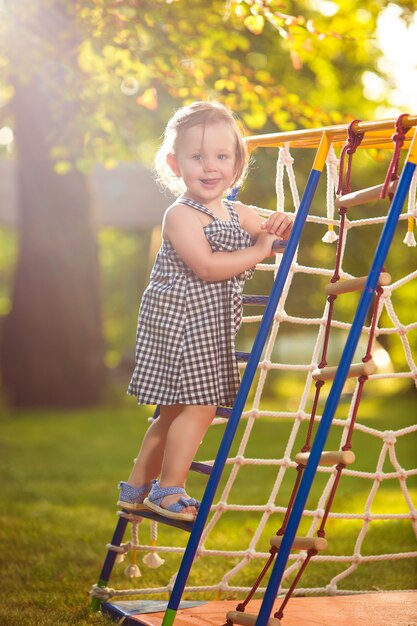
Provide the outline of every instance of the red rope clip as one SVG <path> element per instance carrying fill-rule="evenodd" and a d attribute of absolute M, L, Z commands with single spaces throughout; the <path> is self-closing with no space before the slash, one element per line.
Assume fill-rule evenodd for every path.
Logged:
<path fill-rule="evenodd" d="M 395 125 L 396 131 L 392 138 L 395 144 L 394 151 L 380 195 L 380 198 L 385 198 L 387 194 L 390 183 L 398 178 L 398 170 L 401 151 L 405 138 L 406 133 L 408 132 L 409 128 L 404 128 L 403 121 L 405 117 L 409 117 L 409 114 L 403 114 L 398 117 Z"/>
<path fill-rule="evenodd" d="M 341 194 L 343 195 L 350 192 L 350 184 L 352 161 L 352 157 L 357 148 L 360 144 L 364 136 L 364 133 L 355 132 L 353 126 L 362 120 L 354 120 L 349 124 L 348 131 L 348 138 L 346 143 L 341 152 L 340 159 L 339 180 L 338 184 L 337 195 Z M 345 182 L 343 186 L 344 159 L 346 154 L 348 154 L 348 161 Z"/>

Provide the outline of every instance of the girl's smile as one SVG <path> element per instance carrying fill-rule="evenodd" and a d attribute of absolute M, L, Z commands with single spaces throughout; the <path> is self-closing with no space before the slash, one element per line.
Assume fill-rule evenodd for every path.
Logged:
<path fill-rule="evenodd" d="M 221 182 L 221 179 L 219 178 L 216 178 L 212 179 L 201 179 L 201 183 L 206 186 L 210 188 L 212 188 L 214 187 Z"/>

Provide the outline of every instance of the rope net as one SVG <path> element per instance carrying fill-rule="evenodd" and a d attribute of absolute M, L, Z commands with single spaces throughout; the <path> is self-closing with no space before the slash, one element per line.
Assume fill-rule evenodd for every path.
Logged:
<path fill-rule="evenodd" d="M 283 535 L 293 495 L 304 467 L 295 457 L 298 452 L 308 452 L 330 384 L 320 373 L 327 365 L 337 365 L 358 299 L 358 293 L 325 294 L 324 283 L 338 284 L 356 277 L 349 271 L 351 259 L 364 249 L 363 241 L 371 242 L 363 258 L 363 277 L 366 273 L 389 207 L 389 197 L 366 206 L 344 207 L 336 193 L 343 177 L 342 166 L 332 147 L 326 163 L 326 177 L 305 225 L 317 234 L 313 249 L 303 249 L 303 240 L 295 257 L 285 287 L 241 423 L 231 457 L 227 461 L 223 477 L 185 591 L 188 599 L 219 591 L 221 597 L 234 598 L 264 592 L 267 582 L 260 573 L 278 550 L 270 545 L 270 537 Z M 379 590 L 383 581 L 386 589 L 410 589 L 415 581 L 417 468 L 410 466 L 416 440 L 415 399 L 408 393 L 410 413 L 406 416 L 393 413 L 387 430 L 387 420 L 379 419 L 376 398 L 382 403 L 417 384 L 417 369 L 411 346 L 417 334 L 417 324 L 412 302 L 407 303 L 411 281 L 417 289 L 417 270 L 397 277 L 396 257 L 389 254 L 386 271 L 392 271 L 388 284 L 378 287 L 370 322 L 364 327 L 356 361 L 377 366 L 348 379 L 326 449 L 355 452 L 355 442 L 362 451 L 351 466 L 342 461 L 330 466 L 320 464 L 298 534 L 309 537 L 326 537 L 328 544 L 326 550 L 304 549 L 291 554 L 279 594 L 345 594 Z M 167 562 L 157 576 L 147 568 L 142 588 L 95 590 L 102 597 L 162 594 L 171 590 L 188 535 L 166 527 L 161 528 L 158 547 L 156 523 L 151 522 L 151 543 L 139 545 L 137 516 L 119 512 L 132 522 L 132 540 L 115 549 L 120 561 L 130 550 L 132 557 L 125 573 L 132 578 L 140 575 L 136 560 L 138 552 L 145 552 L 144 563 L 154 569 Z M 289 146 L 279 148 L 276 176 L 277 210 L 288 210 L 288 204 L 298 211 L 299 195 Z M 405 253 L 415 245 L 413 226 L 417 216 L 416 191 L 417 179 L 414 175 L 398 231 L 407 223 L 407 234 L 400 244 Z M 263 312 L 246 306 L 237 347 L 249 351 Z M 272 279 L 281 259 L 278 254 L 272 262 L 260 264 L 257 268 L 261 282 Z M 313 301 L 317 316 L 301 317 L 305 301 Z M 226 420 L 218 416 L 212 426 L 221 430 Z M 190 474 L 190 492 L 199 479 Z M 163 545 L 165 536 L 180 545 Z M 349 181 L 345 182 L 343 193 L 350 192 Z M 357 579 L 358 570 L 366 572 L 365 585 L 363 574 Z M 392 360 L 403 365 L 394 369 Z M 161 578 L 167 581 L 162 587 L 158 582 Z M 253 280 L 245 289 L 254 289 Z M 213 465 L 213 457 L 203 462 Z M 259 210 L 266 217 L 270 210 Z M 284 196 L 289 189 L 290 201 Z"/>

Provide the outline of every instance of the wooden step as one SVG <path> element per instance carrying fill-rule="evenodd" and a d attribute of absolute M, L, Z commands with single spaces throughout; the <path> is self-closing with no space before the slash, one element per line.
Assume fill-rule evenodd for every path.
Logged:
<path fill-rule="evenodd" d="M 349 465 L 355 462 L 355 454 L 350 450 L 345 451 L 326 451 L 321 454 L 320 461 L 320 465 L 325 465 L 330 466 L 340 464 Z M 303 466 L 307 465 L 308 460 L 310 456 L 309 452 L 303 452 L 296 454 L 295 459 L 296 463 Z"/>
<path fill-rule="evenodd" d="M 381 184 L 372 187 L 359 190 L 337 197 L 335 203 L 336 208 L 344 207 L 347 208 L 357 206 L 374 201 L 378 200 L 385 184 Z M 388 193 L 394 193 L 399 180 L 396 180 L 391 182 L 388 188 Z"/>
<path fill-rule="evenodd" d="M 328 542 L 325 538 L 315 537 L 296 537 L 292 546 L 292 550 L 308 550 L 312 549 L 314 550 L 321 551 L 326 550 L 328 546 Z M 276 535 L 270 538 L 270 545 L 275 547 L 280 548 L 283 538 L 283 536 Z"/>
<path fill-rule="evenodd" d="M 154 512 L 150 510 L 131 511 L 122 507 L 121 508 L 124 512 L 155 521 L 159 523 L 174 527 L 191 533 L 193 526 L 194 522 L 189 522 L 181 520 L 177 520 L 165 517 Z"/>
<path fill-rule="evenodd" d="M 324 289 L 327 295 L 336 295 L 363 290 L 365 286 L 368 277 L 366 276 L 356 278 L 343 280 L 333 283 L 331 282 L 326 285 Z M 386 286 L 390 284 L 392 279 L 390 274 L 386 272 L 381 272 L 378 281 L 378 286 Z"/>
<path fill-rule="evenodd" d="M 377 370 L 376 366 L 373 360 L 369 360 L 369 361 L 353 364 L 350 366 L 347 376 L 349 378 L 363 376 L 363 375 L 368 376 L 374 374 Z M 314 380 L 318 380 L 322 381 L 329 380 L 334 380 L 338 368 L 339 367 L 335 366 L 333 367 L 318 368 L 313 371 L 312 376 Z"/>
<path fill-rule="evenodd" d="M 239 611 L 229 611 L 226 616 L 228 624 L 229 623 L 235 624 L 243 626 L 255 626 L 256 622 L 258 618 L 258 615 Z M 281 626 L 281 621 L 273 617 L 268 619 L 266 626 Z"/>

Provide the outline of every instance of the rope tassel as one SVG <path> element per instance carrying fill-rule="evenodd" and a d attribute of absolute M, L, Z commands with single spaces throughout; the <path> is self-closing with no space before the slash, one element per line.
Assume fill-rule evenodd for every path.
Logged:
<path fill-rule="evenodd" d="M 165 560 L 160 557 L 156 552 L 157 542 L 157 522 L 153 521 L 151 523 L 151 546 L 156 549 L 150 552 L 143 557 L 143 563 L 149 567 L 154 569 L 158 568 L 164 564 Z"/>
<path fill-rule="evenodd" d="M 136 578 L 141 577 L 141 573 L 139 568 L 137 564 L 137 550 L 139 546 L 139 534 L 138 530 L 139 524 L 138 522 L 132 522 L 132 547 L 130 553 L 130 563 L 124 571 L 125 576 L 132 578 Z"/>

